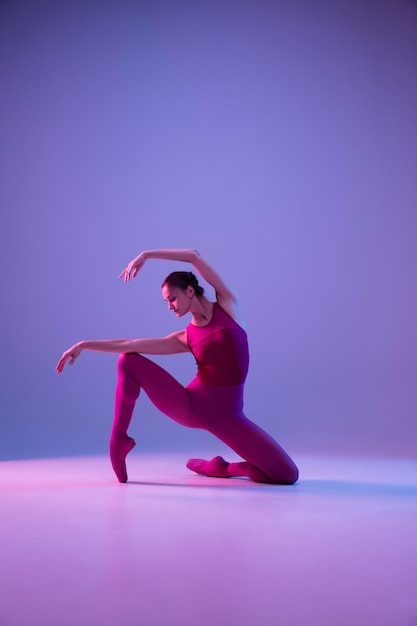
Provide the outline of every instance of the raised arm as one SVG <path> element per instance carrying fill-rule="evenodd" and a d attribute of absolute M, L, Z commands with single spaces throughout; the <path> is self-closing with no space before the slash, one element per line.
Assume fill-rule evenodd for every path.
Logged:
<path fill-rule="evenodd" d="M 123 277 L 125 282 L 135 277 L 147 259 L 157 259 L 178 261 L 191 263 L 201 277 L 206 281 L 214 288 L 219 305 L 234 319 L 239 323 L 243 325 L 243 319 L 240 311 L 238 299 L 235 293 L 227 286 L 219 275 L 200 254 L 196 249 L 158 249 L 154 250 L 146 250 L 140 253 L 136 258 L 132 260 L 119 276 L 119 278 Z"/>
<path fill-rule="evenodd" d="M 56 372 L 61 373 L 67 361 L 72 365 L 83 350 L 89 350 L 102 352 L 117 353 L 138 352 L 136 353 L 159 355 L 180 353 L 189 351 L 185 330 L 181 330 L 162 338 L 136 339 L 131 340 L 123 339 L 80 341 L 64 352 L 56 367 Z"/>

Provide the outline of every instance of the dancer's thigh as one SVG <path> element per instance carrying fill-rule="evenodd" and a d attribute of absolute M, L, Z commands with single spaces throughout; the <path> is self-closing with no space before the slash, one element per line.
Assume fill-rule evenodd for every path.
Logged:
<path fill-rule="evenodd" d="M 190 427 L 201 427 L 197 417 L 190 402 L 189 395 L 186 388 L 179 383 L 174 377 L 161 367 L 149 359 L 141 355 L 134 353 L 124 354 L 123 366 L 127 371 L 133 377 L 148 396 L 151 401 L 161 412 L 182 425 Z"/>
<path fill-rule="evenodd" d="M 283 467 L 287 466 L 291 467 L 293 463 L 290 458 L 280 445 L 267 433 L 257 425 L 252 422 L 242 414 L 228 414 L 218 415 L 218 418 L 214 419 L 210 425 L 209 430 L 245 460 L 257 467 L 269 477 L 278 481 L 282 479 Z"/>

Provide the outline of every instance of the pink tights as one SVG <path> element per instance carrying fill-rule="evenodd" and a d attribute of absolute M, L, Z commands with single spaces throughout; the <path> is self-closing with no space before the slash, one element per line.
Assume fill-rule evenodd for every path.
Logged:
<path fill-rule="evenodd" d="M 246 418 L 243 412 L 243 385 L 224 387 L 214 387 L 201 384 L 195 379 L 185 388 L 162 368 L 150 360 L 136 353 L 129 353 L 120 355 L 118 363 L 118 379 L 115 404 L 115 415 L 110 444 L 110 454 L 113 468 L 120 482 L 127 482 L 127 476 L 125 459 L 129 451 L 134 447 L 135 443 L 127 434 L 136 401 L 142 388 L 156 407 L 163 413 L 180 424 L 188 427 L 208 430 L 243 458 L 242 462 L 228 463 L 220 457 L 216 457 L 210 461 L 190 458 L 186 466 L 200 474 L 218 477 L 244 476 L 256 482 L 278 484 L 292 484 L 298 480 L 298 469 L 291 459 L 275 440 L 259 427 Z"/>

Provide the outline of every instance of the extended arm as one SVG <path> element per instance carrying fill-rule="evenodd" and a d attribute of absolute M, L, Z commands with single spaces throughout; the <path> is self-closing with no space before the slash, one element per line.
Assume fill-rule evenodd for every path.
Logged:
<path fill-rule="evenodd" d="M 83 350 L 88 350 L 113 353 L 122 353 L 133 352 L 156 355 L 173 354 L 189 351 L 186 336 L 186 331 L 182 330 L 171 334 L 163 338 L 137 339 L 130 340 L 126 339 L 98 340 L 94 340 L 80 341 L 64 352 L 56 367 L 57 373 L 61 373 L 67 360 L 71 366 Z"/>
<path fill-rule="evenodd" d="M 216 293 L 216 298 L 221 307 L 228 312 L 231 317 L 243 325 L 242 315 L 239 309 L 238 299 L 234 292 L 228 288 L 222 279 L 218 274 L 207 262 L 196 249 L 158 249 L 154 250 L 146 250 L 141 253 L 133 260 L 128 265 L 122 272 L 119 277 L 123 277 L 126 282 L 135 277 L 147 259 L 156 259 L 171 260 L 191 263 L 201 277 L 209 283 L 214 289 Z"/>

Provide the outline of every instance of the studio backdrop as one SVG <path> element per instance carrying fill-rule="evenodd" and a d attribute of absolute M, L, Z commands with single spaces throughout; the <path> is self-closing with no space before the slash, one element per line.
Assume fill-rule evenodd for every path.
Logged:
<path fill-rule="evenodd" d="M 143 248 L 196 247 L 240 296 L 249 335 L 251 362 L 245 397 L 246 415 L 270 432 L 294 456 L 301 453 L 417 455 L 417 307 L 416 284 L 417 250 L 417 4 L 409 0 L 287 0 L 207 1 L 175 0 L 47 2 L 9 0 L 0 3 L 1 151 L 1 214 L 2 324 L 0 455 L 2 459 L 106 453 L 112 418 L 117 356 L 86 352 L 58 377 L 54 368 L 63 351 L 78 340 L 166 335 L 186 325 L 167 310 L 159 289 L 165 275 L 183 265 L 150 260 L 134 281 L 124 285 L 117 275 Z M 188 450 L 193 453 L 216 444 L 209 434 L 180 427 L 158 413 L 143 394 L 137 406 L 131 430 L 140 450 Z M 195 365 L 190 354 L 156 358 L 185 385 L 194 377 Z"/>

